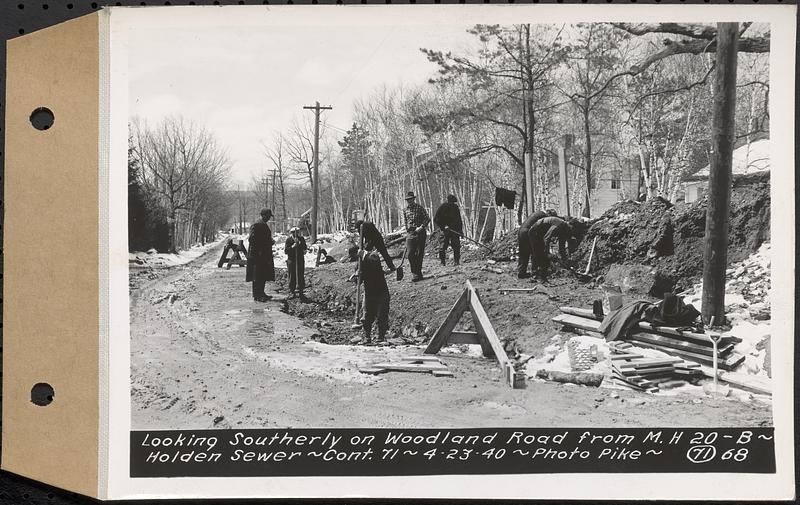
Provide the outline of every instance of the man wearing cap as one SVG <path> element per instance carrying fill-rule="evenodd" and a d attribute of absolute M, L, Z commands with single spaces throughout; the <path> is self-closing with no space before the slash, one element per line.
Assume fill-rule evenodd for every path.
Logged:
<path fill-rule="evenodd" d="M 372 327 L 377 320 L 378 336 L 378 341 L 384 341 L 389 325 L 389 318 L 390 296 L 384 273 L 381 264 L 380 256 L 374 251 L 364 251 L 361 262 L 361 281 L 364 286 L 364 312 L 363 329 L 366 343 L 371 343 Z"/>
<path fill-rule="evenodd" d="M 246 279 L 247 283 L 252 281 L 252 293 L 255 301 L 263 302 L 271 299 L 264 291 L 266 281 L 275 281 L 274 261 L 272 247 L 274 242 L 267 222 L 272 216 L 272 211 L 265 208 L 260 211 L 261 220 L 251 226 L 248 240 L 249 244 Z"/>
<path fill-rule="evenodd" d="M 430 220 L 427 212 L 422 206 L 416 203 L 416 197 L 412 191 L 408 191 L 405 199 L 409 203 L 404 210 L 404 216 L 405 226 L 408 233 L 406 239 L 406 254 L 412 274 L 412 282 L 416 282 L 423 279 L 422 272 L 422 266 L 424 255 L 427 234 L 426 227 Z"/>
<path fill-rule="evenodd" d="M 289 281 L 290 298 L 295 298 L 298 292 L 301 299 L 305 298 L 304 291 L 305 284 L 304 279 L 304 257 L 305 253 L 308 249 L 305 239 L 300 235 L 298 226 L 290 229 L 290 235 L 286 240 L 284 250 L 287 256 L 287 269 Z"/>
<path fill-rule="evenodd" d="M 527 217 L 518 230 L 518 278 L 523 279 L 528 278 L 532 275 L 528 271 L 529 260 L 533 253 L 532 251 L 533 245 L 536 241 L 530 234 L 531 229 L 534 224 L 540 220 L 549 216 L 555 216 L 556 212 L 552 208 L 545 211 L 537 211 Z M 536 270 L 536 263 L 531 261 L 532 270 Z"/>
<path fill-rule="evenodd" d="M 436 212 L 433 220 L 435 225 L 440 228 L 439 243 L 439 257 L 443 267 L 446 263 L 447 249 L 450 245 L 453 250 L 453 259 L 456 266 L 460 264 L 460 238 L 459 234 L 462 234 L 463 226 L 459 207 L 456 196 L 451 194 L 447 196 L 447 201 L 439 206 Z"/>
<path fill-rule="evenodd" d="M 388 252 L 383 236 L 377 228 L 372 222 L 363 220 L 357 220 L 355 223 L 356 230 L 360 232 L 364 240 L 364 248 L 368 251 L 377 250 L 381 255 L 390 271 L 394 271 L 395 269 L 392 259 Z"/>

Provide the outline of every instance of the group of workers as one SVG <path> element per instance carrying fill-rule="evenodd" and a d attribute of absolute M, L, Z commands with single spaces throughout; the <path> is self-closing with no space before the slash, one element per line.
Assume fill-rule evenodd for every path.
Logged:
<path fill-rule="evenodd" d="M 246 282 L 252 282 L 252 291 L 253 299 L 258 302 L 265 302 L 271 300 L 271 296 L 265 293 L 265 282 L 275 280 L 275 272 L 273 252 L 274 241 L 268 222 L 273 216 L 272 211 L 268 209 L 262 209 L 260 213 L 261 219 L 250 227 Z M 300 297 L 305 300 L 304 261 L 305 252 L 309 249 L 297 226 L 290 229 L 290 235 L 286 240 L 284 247 L 289 283 L 290 298 Z"/>
<path fill-rule="evenodd" d="M 363 327 L 366 343 L 372 342 L 372 327 L 377 322 L 378 340 L 383 341 L 388 330 L 390 295 L 385 277 L 387 273 L 397 270 L 382 235 L 373 222 L 358 220 L 355 224 L 362 246 L 352 251 L 360 261 L 357 273 L 350 277 L 364 284 L 364 306 Z M 566 246 L 572 253 L 575 245 L 574 231 L 567 221 L 557 216 L 554 210 L 536 211 L 523 222 L 518 232 L 518 277 L 522 279 L 536 276 L 545 280 L 549 264 L 549 242 L 558 240 L 559 254 L 563 260 L 567 257 Z M 260 302 L 272 299 L 264 292 L 265 281 L 274 281 L 275 273 L 272 247 L 274 243 L 268 223 L 273 213 L 268 209 L 262 209 L 260 221 L 251 226 L 249 240 L 247 280 L 253 282 L 253 299 Z M 408 261 L 413 283 L 423 280 L 422 268 L 427 237 L 427 227 L 431 220 L 425 208 L 417 203 L 414 191 L 408 191 L 405 198 L 407 205 L 403 212 L 406 233 L 404 257 Z M 434 215 L 433 221 L 439 230 L 439 258 L 442 265 L 446 265 L 448 247 L 453 249 L 453 264 L 459 266 L 463 225 L 457 198 L 448 194 L 447 201 L 441 204 Z M 308 247 L 298 228 L 293 227 L 284 246 L 287 262 L 290 297 L 304 297 L 304 256 Z M 385 262 L 388 272 L 384 271 L 381 260 Z M 528 272 L 530 262 L 532 273 Z"/>

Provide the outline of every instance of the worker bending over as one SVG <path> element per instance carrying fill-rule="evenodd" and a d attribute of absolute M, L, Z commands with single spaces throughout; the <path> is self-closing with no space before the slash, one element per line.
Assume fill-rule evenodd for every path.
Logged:
<path fill-rule="evenodd" d="M 545 211 L 538 211 L 528 216 L 521 226 L 518 231 L 518 278 L 523 279 L 528 278 L 532 275 L 528 271 L 528 266 L 532 253 L 532 248 L 535 241 L 530 233 L 533 225 L 540 220 L 549 216 L 556 216 L 555 210 L 549 209 Z M 531 261 L 531 270 L 536 271 L 536 263 Z"/>
<path fill-rule="evenodd" d="M 533 224 L 529 232 L 529 236 L 531 240 L 531 251 L 534 265 L 538 270 L 538 275 L 542 280 L 546 280 L 547 273 L 549 266 L 549 244 L 554 239 L 558 240 L 559 257 L 563 262 L 568 258 L 567 243 L 569 246 L 569 254 L 574 248 L 574 240 L 573 231 L 570 225 L 561 218 L 553 216 L 549 216 L 540 219 Z"/>
<path fill-rule="evenodd" d="M 361 262 L 361 281 L 364 286 L 364 310 L 363 329 L 366 343 L 371 343 L 371 335 L 373 323 L 377 320 L 378 336 L 378 341 L 384 341 L 389 326 L 389 316 L 390 296 L 384 272 L 382 268 L 380 256 L 374 251 L 368 252 L 364 251 Z"/>
<path fill-rule="evenodd" d="M 376 250 L 381 254 L 389 270 L 392 271 L 396 270 L 391 257 L 388 252 L 383 236 L 374 224 L 370 221 L 358 220 L 355 224 L 356 230 L 359 230 L 364 241 L 364 248 L 369 251 Z"/>

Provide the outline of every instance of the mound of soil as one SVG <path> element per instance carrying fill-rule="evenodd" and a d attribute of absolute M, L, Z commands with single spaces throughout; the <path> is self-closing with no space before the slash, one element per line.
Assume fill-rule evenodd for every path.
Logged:
<path fill-rule="evenodd" d="M 585 265 L 588 260 L 593 240 L 597 236 L 597 244 L 592 263 L 592 272 L 596 275 L 604 275 L 612 264 L 644 264 L 656 267 L 659 275 L 673 283 L 676 292 L 689 287 L 702 276 L 706 211 L 708 203 L 707 197 L 687 206 L 674 206 L 659 198 L 642 203 L 630 201 L 620 202 L 591 224 L 573 260 Z M 733 184 L 730 210 L 728 262 L 733 263 L 742 260 L 757 250 L 770 236 L 770 185 L 769 172 L 735 177 Z"/>

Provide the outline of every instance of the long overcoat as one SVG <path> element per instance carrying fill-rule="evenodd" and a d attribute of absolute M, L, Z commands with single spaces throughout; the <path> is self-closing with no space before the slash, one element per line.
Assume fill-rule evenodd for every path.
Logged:
<path fill-rule="evenodd" d="M 271 230 L 267 223 L 262 220 L 253 224 L 251 227 L 249 237 L 249 246 L 247 262 L 246 281 L 250 282 L 254 280 L 275 281 L 275 273 L 273 253 L 272 247 L 274 242 L 272 237 Z"/>

